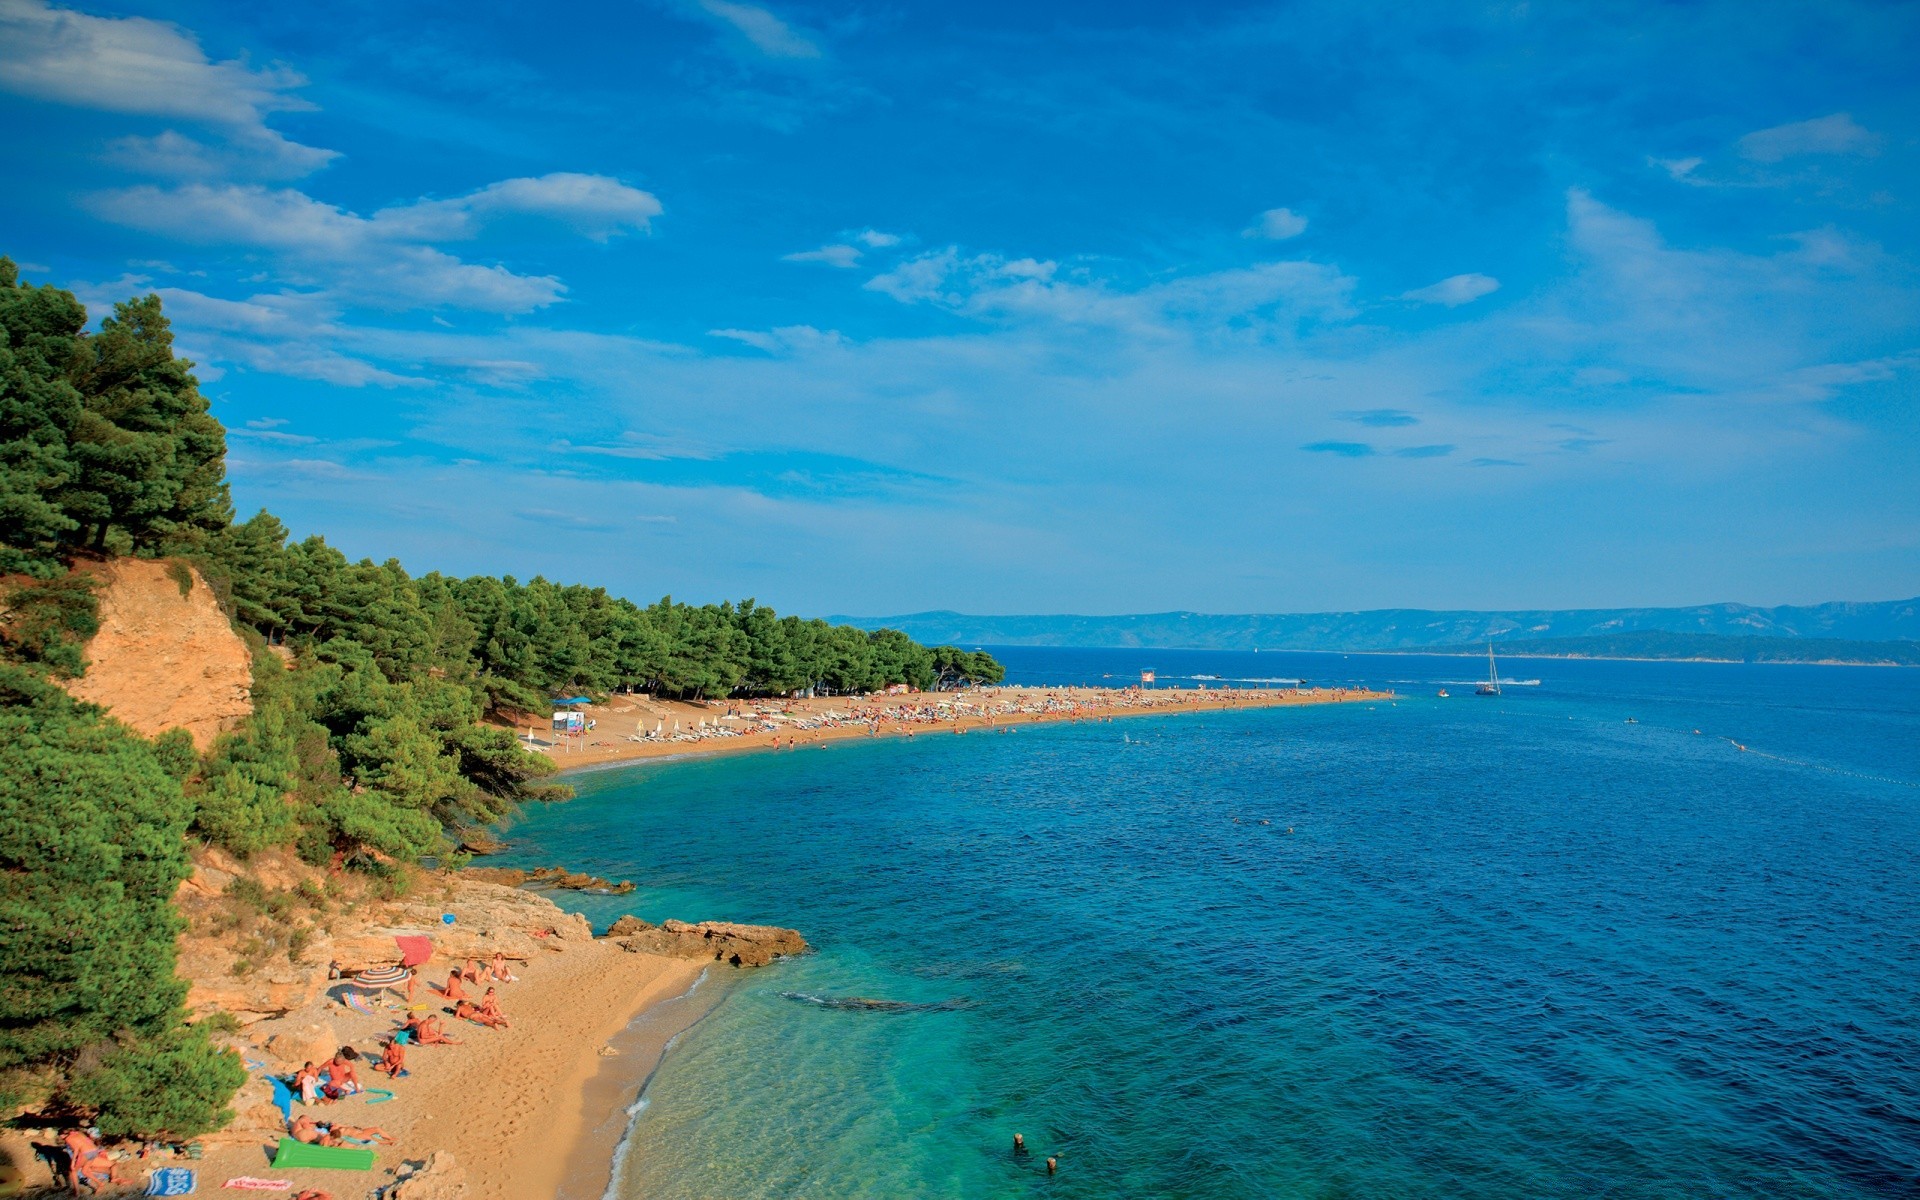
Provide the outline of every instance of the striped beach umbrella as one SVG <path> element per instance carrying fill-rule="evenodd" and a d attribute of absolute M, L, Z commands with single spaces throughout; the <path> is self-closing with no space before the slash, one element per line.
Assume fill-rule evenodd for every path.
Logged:
<path fill-rule="evenodd" d="M 413 973 L 407 968 L 398 964 L 394 964 L 355 973 L 347 982 L 354 985 L 372 988 L 384 988 L 406 983 Z"/>

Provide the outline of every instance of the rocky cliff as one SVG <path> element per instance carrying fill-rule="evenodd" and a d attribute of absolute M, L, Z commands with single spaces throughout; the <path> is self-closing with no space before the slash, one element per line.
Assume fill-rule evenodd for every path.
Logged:
<path fill-rule="evenodd" d="M 251 660 L 246 644 L 232 628 L 209 585 L 185 564 L 125 558 L 84 566 L 104 582 L 99 594 L 100 629 L 85 649 L 90 664 L 84 676 L 66 686 L 76 698 L 98 704 L 144 735 L 152 736 L 174 727 L 186 729 L 202 752 L 251 713 Z"/>

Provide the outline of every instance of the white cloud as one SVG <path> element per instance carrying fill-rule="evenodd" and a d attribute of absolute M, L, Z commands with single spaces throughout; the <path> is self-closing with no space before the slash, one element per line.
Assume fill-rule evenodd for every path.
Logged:
<path fill-rule="evenodd" d="M 1131 289 L 1082 271 L 1064 272 L 1056 262 L 985 254 L 964 257 L 955 246 L 907 260 L 868 281 L 865 287 L 906 303 L 925 303 L 976 316 L 1014 320 L 1031 319 L 1110 329 L 1142 336 L 1177 337 L 1241 330 L 1272 334 L 1308 318 L 1335 320 L 1350 318 L 1353 281 L 1334 267 L 1302 261 L 1275 262 L 1185 277 Z"/>
<path fill-rule="evenodd" d="M 764 7 L 727 0 L 698 0 L 698 5 L 703 11 L 734 29 L 763 54 L 771 58 L 792 59 L 812 59 L 821 57 L 822 51 L 818 44 Z"/>
<path fill-rule="evenodd" d="M 1304 232 L 1308 225 L 1308 219 L 1287 208 L 1282 207 L 1267 210 L 1259 215 L 1254 224 L 1243 232 L 1243 236 L 1264 238 L 1274 240 L 1286 240 L 1297 236 Z"/>
<path fill-rule="evenodd" d="M 1848 113 L 1837 113 L 1824 117 L 1782 125 L 1750 133 L 1740 139 L 1738 145 L 1741 155 L 1753 161 L 1767 163 L 1779 162 L 1787 158 L 1805 155 L 1869 154 L 1878 149 L 1879 137 L 1857 124 Z"/>
<path fill-rule="evenodd" d="M 620 232 L 648 232 L 651 220 L 663 211 L 656 196 L 605 176 L 565 172 L 496 182 L 467 195 L 447 200 L 424 200 L 375 212 L 372 220 L 400 236 L 425 241 L 461 240 L 475 237 L 488 219 L 508 215 L 526 215 L 550 218 L 602 243 Z"/>
<path fill-rule="evenodd" d="M 1648 160 L 1650 165 L 1658 166 L 1668 174 L 1670 178 L 1678 182 L 1698 182 L 1692 178 L 1693 174 L 1703 163 L 1703 158 L 1695 156 L 1673 159 L 1664 159 L 1650 156 Z"/>
<path fill-rule="evenodd" d="M 798 263 L 817 263 L 843 269 L 855 267 L 862 259 L 863 253 L 859 248 L 848 244 L 829 244 L 813 250 L 792 253 L 782 256 L 782 261 Z"/>
<path fill-rule="evenodd" d="M 823 331 L 808 325 L 779 327 L 766 331 L 727 328 L 708 330 L 708 336 L 737 341 L 772 354 L 784 354 L 842 347 L 848 344 L 847 339 L 837 331 Z"/>
<path fill-rule="evenodd" d="M 1426 304 L 1435 304 L 1451 307 L 1461 306 L 1491 293 L 1499 288 L 1499 281 L 1492 277 L 1477 273 L 1466 273 L 1449 277 L 1430 285 L 1403 293 L 1400 298 Z"/>
<path fill-rule="evenodd" d="M 172 23 L 138 17 L 108 18 L 53 7 L 42 0 L 0 0 L 0 88 L 43 101 L 102 111 L 193 121 L 220 129 L 234 143 L 235 159 L 243 157 L 266 176 L 304 174 L 325 165 L 336 153 L 291 142 L 264 123 L 269 113 L 310 109 L 314 106 L 293 93 L 306 84 L 304 76 L 281 66 L 255 69 L 238 60 L 211 62 L 193 36 Z M 147 146 L 153 160 L 175 171 L 188 164 L 178 143 Z M 142 148 L 129 142 L 117 151 L 121 159 L 135 158 Z"/>
<path fill-rule="evenodd" d="M 444 306 L 505 313 L 530 311 L 559 301 L 566 289 L 556 277 L 519 275 L 502 266 L 467 262 L 427 243 L 471 239 L 487 221 L 512 214 L 553 219 L 599 241 L 625 230 L 644 230 L 661 208 L 654 196 L 601 176 L 556 174 L 499 182 L 457 199 L 423 201 L 382 210 L 367 218 L 317 200 L 300 191 L 248 185 L 188 184 L 170 189 L 146 185 L 94 194 L 86 203 L 97 215 L 130 227 L 197 243 L 234 245 L 277 252 L 285 257 L 293 282 L 383 306 Z"/>
<path fill-rule="evenodd" d="M 870 248 L 877 249 L 889 248 L 898 245 L 903 239 L 898 235 L 869 228 L 855 235 L 855 239 Z"/>

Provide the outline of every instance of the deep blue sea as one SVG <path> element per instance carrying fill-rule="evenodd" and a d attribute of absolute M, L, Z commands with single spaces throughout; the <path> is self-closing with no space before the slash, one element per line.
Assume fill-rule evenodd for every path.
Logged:
<path fill-rule="evenodd" d="M 652 1082 L 612 1196 L 666 1200 L 718 1197 L 1887 1197 L 1920 1195 L 1920 670 L 1507 660 L 1502 698 L 1471 696 L 1484 661 L 1425 657 L 1003 649 L 1015 683 L 1206 677 L 1394 685 L 1398 703 L 1135 718 L 645 765 L 580 775 L 576 800 L 533 810 L 510 830 L 516 859 L 637 880 L 633 896 L 565 898 L 602 922 L 620 913 L 798 926 L 819 950 L 742 978 L 672 1052 Z M 960 1005 L 897 1013 L 827 1008 L 783 993 Z"/>

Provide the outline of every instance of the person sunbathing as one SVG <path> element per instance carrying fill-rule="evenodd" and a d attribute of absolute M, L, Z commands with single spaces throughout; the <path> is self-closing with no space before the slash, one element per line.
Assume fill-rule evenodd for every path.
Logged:
<path fill-rule="evenodd" d="M 326 1127 L 309 1114 L 302 1113 L 292 1121 L 287 1134 L 298 1142 L 315 1145 L 323 1144 L 323 1138 Z"/>
<path fill-rule="evenodd" d="M 505 1020 L 499 1008 L 499 1003 L 495 988 L 489 987 L 478 1005 L 479 1011 L 489 1017 L 499 1019 L 505 1025 Z"/>
<path fill-rule="evenodd" d="M 481 982 L 483 972 L 477 961 L 472 958 L 467 958 L 464 963 L 463 976 L 467 982 L 477 984 Z"/>
<path fill-rule="evenodd" d="M 69 1129 L 61 1138 L 69 1153 L 69 1183 L 75 1195 L 79 1195 L 83 1185 L 96 1192 L 113 1182 L 113 1159 L 86 1131 Z"/>
<path fill-rule="evenodd" d="M 342 1046 L 326 1067 L 329 1080 L 323 1090 L 328 1099 L 339 1099 L 363 1090 L 357 1075 L 356 1063 L 360 1056 L 352 1046 Z"/>
<path fill-rule="evenodd" d="M 314 1189 L 306 1189 L 295 1195 L 291 1200 L 334 1200 L 333 1193 Z"/>
<path fill-rule="evenodd" d="M 442 1029 L 438 1016 L 426 1015 L 421 1018 L 412 1030 L 414 1040 L 420 1045 L 460 1044 L 458 1040 L 447 1035 Z"/>
<path fill-rule="evenodd" d="M 467 1020 L 491 1028 L 505 1028 L 508 1024 L 505 1019 L 496 1015 L 490 1015 L 467 1001 L 462 1001 L 456 1006 L 454 1014 L 457 1018 Z"/>
<path fill-rule="evenodd" d="M 383 1047 L 382 1056 L 375 1068 L 395 1079 L 409 1075 L 405 1062 L 405 1050 L 401 1042 L 396 1039 L 390 1039 Z"/>
<path fill-rule="evenodd" d="M 493 954 L 490 970 L 492 979 L 499 983 L 508 983 L 517 982 L 517 977 L 513 975 L 509 968 L 503 952 L 497 951 Z"/>
<path fill-rule="evenodd" d="M 395 1139 L 381 1128 L 371 1126 L 359 1127 L 336 1123 L 326 1127 L 320 1145 L 332 1147 L 385 1143 L 392 1143 Z"/>
<path fill-rule="evenodd" d="M 429 984 L 429 987 L 445 996 L 449 1000 L 458 1001 L 466 998 L 466 993 L 462 985 L 462 973 L 460 969 L 456 968 L 450 972 L 447 983 L 443 986 Z"/>
<path fill-rule="evenodd" d="M 303 1104 L 311 1105 L 322 1102 L 320 1078 L 321 1071 L 309 1060 L 294 1076 L 293 1085 L 300 1095 Z"/>

